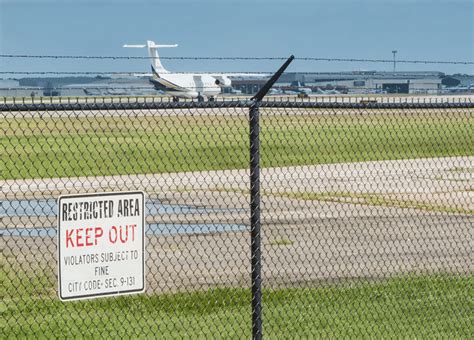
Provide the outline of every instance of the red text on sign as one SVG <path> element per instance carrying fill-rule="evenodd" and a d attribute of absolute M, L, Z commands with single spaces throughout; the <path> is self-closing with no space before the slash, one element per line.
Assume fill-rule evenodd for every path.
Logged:
<path fill-rule="evenodd" d="M 104 234 L 104 229 L 101 227 L 87 227 L 85 228 L 74 228 L 66 230 L 66 248 L 75 248 L 96 246 Z M 125 225 L 111 226 L 108 233 L 108 241 L 112 244 L 120 243 L 123 244 L 135 241 L 136 237 L 136 232 L 137 224 L 132 224 L 130 225 Z"/>
<path fill-rule="evenodd" d="M 117 243 L 126 243 L 129 241 L 134 241 L 135 239 L 135 234 L 137 225 L 136 224 L 132 224 L 130 225 L 126 225 L 112 226 L 109 231 L 109 239 L 110 243 L 114 244 Z"/>
<path fill-rule="evenodd" d="M 66 230 L 66 248 L 73 247 L 84 247 L 93 246 L 98 244 L 98 240 L 102 237 L 104 232 L 102 227 L 88 227 L 84 228 L 70 229 Z"/>

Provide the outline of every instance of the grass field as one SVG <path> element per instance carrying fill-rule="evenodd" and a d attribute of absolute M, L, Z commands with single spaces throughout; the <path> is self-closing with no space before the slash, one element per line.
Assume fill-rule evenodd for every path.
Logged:
<path fill-rule="evenodd" d="M 248 122 L 246 116 L 210 116 L 196 114 L 178 116 L 27 118 L 7 118 L 0 120 L 0 179 L 151 173 L 242 168 L 248 167 Z M 225 288 L 169 294 L 155 294 L 62 303 L 57 297 L 56 277 L 40 255 L 22 254 L 26 262 L 12 266 L 18 254 L 0 257 L 0 338 L 100 337 L 218 338 L 249 338 L 251 321 L 250 290 L 241 288 Z M 473 276 L 447 275 L 401 276 L 375 282 L 364 280 L 347 280 L 341 283 L 304 283 L 312 287 L 271 290 L 264 289 L 264 334 L 266 338 L 423 337 L 470 338 L 473 333 Z M 262 166 L 267 167 L 375 160 L 474 155 L 474 114 L 457 111 L 423 111 L 392 114 L 384 113 L 369 115 L 321 115 L 275 116 L 266 113 L 261 118 Z M 307 195 L 301 199 L 318 199 L 338 202 L 357 199 L 373 205 L 395 205 L 392 201 L 368 195 L 355 197 L 342 193 L 332 193 L 323 197 Z M 281 238 L 271 242 L 276 247 L 292 245 L 292 240 Z M 29 260 L 36 268 L 28 268 Z"/>
<path fill-rule="evenodd" d="M 101 335 L 108 337 L 157 337 L 164 338 L 189 337 L 236 338 L 250 338 L 250 291 L 246 289 L 230 288 L 219 288 L 201 292 L 191 292 L 173 294 L 132 296 L 63 303 L 56 297 L 54 276 L 47 277 L 39 271 L 35 276 L 17 270 L 14 274 L 2 271 L 2 301 L 0 305 L 2 324 L 0 337 L 96 337 Z M 474 281 L 473 277 L 440 275 L 415 277 L 411 276 L 394 278 L 372 283 L 360 281 L 316 288 L 298 288 L 274 290 L 264 290 L 264 335 L 270 338 L 320 337 L 340 338 L 345 337 L 452 337 L 467 338 L 472 335 L 473 313 L 474 305 L 472 300 Z"/>
<path fill-rule="evenodd" d="M 24 178 L 153 173 L 243 168 L 248 167 L 248 124 L 246 116 L 209 116 L 201 114 L 176 116 L 53 118 L 9 118 L 0 120 L 1 165 L 2 169 L 0 179 L 17 179 Z M 261 120 L 262 166 L 267 167 L 327 163 L 443 156 L 462 156 L 474 154 L 474 116 L 471 111 L 420 111 L 392 114 L 385 113 L 366 115 L 316 115 L 276 116 L 264 113 Z"/>

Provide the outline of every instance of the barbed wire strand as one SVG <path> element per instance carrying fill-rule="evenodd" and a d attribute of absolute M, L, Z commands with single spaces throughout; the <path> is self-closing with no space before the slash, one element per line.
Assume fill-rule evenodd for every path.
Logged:
<path fill-rule="evenodd" d="M 41 75 L 46 74 L 55 74 L 59 75 L 70 74 L 85 74 L 83 75 L 97 74 L 126 75 L 151 75 L 151 72 L 136 71 L 138 72 L 130 71 L 0 71 L 0 74 L 37 74 Z M 222 71 L 218 72 L 208 71 L 199 71 L 195 72 L 185 71 L 181 71 L 173 72 L 175 71 L 170 71 L 165 74 L 217 74 L 237 74 L 260 74 L 264 75 L 266 74 L 270 75 L 273 73 L 271 71 L 267 72 L 259 71 L 254 72 L 246 71 L 241 72 L 235 71 L 226 72 Z M 296 73 L 295 71 L 291 73 Z"/>
<path fill-rule="evenodd" d="M 73 55 L 33 55 L 11 54 L 0 54 L 0 58 L 24 58 L 47 59 L 106 59 L 117 60 L 122 59 L 129 60 L 138 59 L 138 60 L 159 58 L 165 60 L 286 60 L 288 57 L 222 57 L 218 56 L 214 57 L 200 57 L 178 56 L 162 56 L 158 57 L 142 56 L 101 56 Z M 296 57 L 295 60 L 306 61 L 317 61 L 340 62 L 359 62 L 382 63 L 393 63 L 394 59 L 380 59 L 358 58 L 341 58 L 319 57 Z M 455 64 L 470 65 L 474 64 L 474 61 L 460 61 L 438 60 L 413 60 L 401 59 L 396 61 L 396 63 L 434 64 Z"/>
<path fill-rule="evenodd" d="M 136 71 L 138 72 L 132 71 L 0 71 L 0 75 L 124 75 L 147 76 L 151 76 L 151 72 Z M 389 73 L 393 76 L 394 72 L 388 71 L 377 71 L 373 70 L 371 71 L 346 71 L 324 72 L 309 71 L 305 72 L 304 71 L 286 72 L 286 73 L 306 75 L 335 75 L 352 76 L 356 75 L 363 76 L 371 76 L 379 74 L 384 74 Z M 251 75 L 253 74 L 265 76 L 269 76 L 274 72 L 270 71 L 216 71 L 170 71 L 165 74 L 199 74 L 228 75 L 232 76 L 247 75 Z M 442 74 L 442 72 L 418 71 L 414 71 L 418 74 L 425 75 L 436 73 Z M 413 72 L 407 71 L 396 71 L 395 74 L 400 75 L 413 75 Z"/>
<path fill-rule="evenodd" d="M 46 85 L 32 86 L 8 87 L 0 87 L 0 90 L 8 90 L 12 91 L 21 90 L 131 90 L 129 91 L 138 90 L 160 91 L 151 86 L 117 86 L 119 87 L 111 86 L 99 86 L 92 84 L 78 84 L 73 86 L 68 85 L 62 86 L 55 85 L 51 87 Z M 334 90 L 338 91 L 349 90 L 354 90 L 351 88 L 346 87 L 343 85 L 333 85 L 332 88 L 328 88 L 324 85 L 309 85 L 305 86 L 299 86 L 305 88 L 316 88 L 329 91 Z M 280 89 L 284 88 L 291 91 L 291 87 L 295 89 L 299 87 L 279 84 L 274 87 Z M 363 91 L 370 90 L 376 91 L 375 90 L 383 91 L 383 89 L 374 87 L 363 87 L 357 90 Z M 437 91 L 441 91 L 446 89 L 424 88 L 417 88 L 413 90 Z M 217 87 L 199 87 L 203 89 L 214 89 Z M 183 87 L 183 89 L 194 89 L 194 87 Z"/>

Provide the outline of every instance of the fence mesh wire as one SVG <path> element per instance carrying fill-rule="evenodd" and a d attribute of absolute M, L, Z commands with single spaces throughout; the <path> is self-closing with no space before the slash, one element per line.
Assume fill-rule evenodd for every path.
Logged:
<path fill-rule="evenodd" d="M 247 102 L 181 103 L 150 103 L 135 101 L 77 101 L 42 103 L 2 103 L 0 124 L 1 156 L 0 200 L 2 267 L 1 337 L 246 337 L 251 337 L 250 249 L 249 114 Z M 263 335 L 270 337 L 335 337 L 446 336 L 469 337 L 472 333 L 472 249 L 474 153 L 474 104 L 463 102 L 386 104 L 364 103 L 263 102 L 260 109 L 263 314 Z M 65 302 L 58 299 L 57 218 L 57 198 L 63 194 L 134 191 L 146 192 L 146 290 L 144 294 Z"/>

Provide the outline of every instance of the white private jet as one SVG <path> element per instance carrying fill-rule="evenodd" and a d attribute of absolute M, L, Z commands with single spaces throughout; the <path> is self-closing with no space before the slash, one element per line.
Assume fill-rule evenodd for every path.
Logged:
<path fill-rule="evenodd" d="M 269 75 L 263 74 L 253 74 L 247 73 L 243 74 L 231 73 L 227 74 L 223 73 L 172 73 L 165 69 L 161 63 L 158 52 L 158 48 L 170 48 L 177 47 L 177 44 L 169 45 L 158 45 L 151 41 L 147 41 L 147 45 L 134 45 L 126 44 L 122 47 L 129 48 L 142 48 L 147 47 L 151 61 L 152 74 L 148 74 L 150 81 L 156 89 L 171 95 L 176 103 L 181 98 L 196 98 L 202 102 L 206 96 L 212 102 L 215 97 L 221 93 L 221 87 L 231 87 L 231 80 L 228 76 L 237 76 L 264 77 Z"/>

